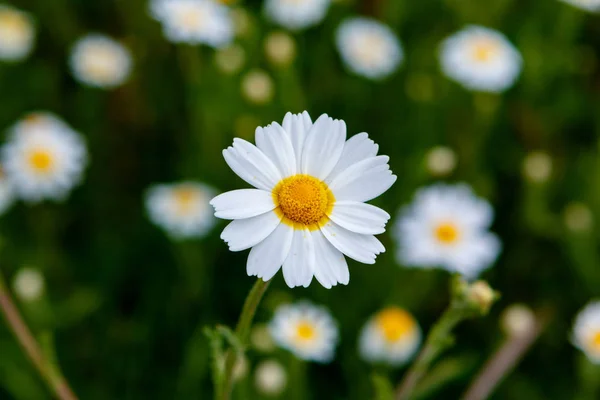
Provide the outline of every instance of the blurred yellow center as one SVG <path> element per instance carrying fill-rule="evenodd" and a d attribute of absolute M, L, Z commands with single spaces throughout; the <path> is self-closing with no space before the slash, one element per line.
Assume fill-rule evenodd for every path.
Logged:
<path fill-rule="evenodd" d="M 446 244 L 451 244 L 457 241 L 459 234 L 458 230 L 454 224 L 450 223 L 443 223 L 438 225 L 435 229 L 435 236 L 439 242 Z"/>
<path fill-rule="evenodd" d="M 174 196 L 177 207 L 177 210 L 182 213 L 188 212 L 195 202 L 197 197 L 197 193 L 194 189 L 186 187 L 175 189 Z"/>
<path fill-rule="evenodd" d="M 481 40 L 474 44 L 473 49 L 473 57 L 476 61 L 483 62 L 487 62 L 493 57 L 496 52 L 498 47 L 496 43 L 490 40 Z"/>
<path fill-rule="evenodd" d="M 395 342 L 414 330 L 415 326 L 415 321 L 411 314 L 401 308 L 395 307 L 391 307 L 378 313 L 376 317 L 376 323 L 386 340 L 390 342 Z"/>
<path fill-rule="evenodd" d="M 299 340 L 304 341 L 308 341 L 314 338 L 315 334 L 315 331 L 312 325 L 306 322 L 300 322 L 302 323 L 298 324 L 297 331 L 297 336 Z"/>
<path fill-rule="evenodd" d="M 204 23 L 205 17 L 205 13 L 198 9 L 193 9 L 185 10 L 185 12 L 182 12 L 180 16 L 180 20 L 183 27 L 190 29 L 195 29 L 199 27 Z"/>
<path fill-rule="evenodd" d="M 32 168 L 37 172 L 42 173 L 46 173 L 50 171 L 54 163 L 53 157 L 51 153 L 45 150 L 36 150 L 31 152 L 29 156 L 29 162 Z"/>
<path fill-rule="evenodd" d="M 274 202 L 277 206 L 275 212 L 281 217 L 283 222 L 297 229 L 302 229 L 307 228 L 311 230 L 318 229 L 319 225 L 323 224 L 327 222 L 329 213 L 332 211 L 335 200 L 333 194 L 326 184 L 317 178 L 307 175 L 299 174 L 284 179 L 279 182 L 273 190 L 272 194 Z"/>
<path fill-rule="evenodd" d="M 19 34 L 27 30 L 28 26 L 27 20 L 23 16 L 18 13 L 11 11 L 5 10 L 0 12 L 0 29 L 3 29 L 5 31 L 12 32 L 15 34 Z"/>
<path fill-rule="evenodd" d="M 590 345 L 593 350 L 596 351 L 600 351 L 600 331 L 598 331 L 592 336 Z"/>

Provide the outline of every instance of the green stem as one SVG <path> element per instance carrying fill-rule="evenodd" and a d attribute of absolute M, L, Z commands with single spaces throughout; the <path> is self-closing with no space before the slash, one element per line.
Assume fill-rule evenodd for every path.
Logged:
<path fill-rule="evenodd" d="M 236 329 L 235 333 L 241 345 L 245 347 L 248 341 L 251 326 L 259 304 L 271 281 L 266 282 L 259 278 L 255 283 L 245 301 Z M 230 349 L 227 353 L 225 359 L 225 369 L 221 387 L 217 393 L 217 400 L 229 400 L 233 387 L 233 371 L 236 360 L 236 352 Z"/>
<path fill-rule="evenodd" d="M 65 378 L 62 375 L 57 366 L 52 364 L 44 355 L 38 343 L 27 326 L 14 303 L 1 274 L 0 275 L 0 310 L 4 316 L 8 325 L 24 352 L 45 382 L 52 393 L 60 400 L 77 400 L 76 396 L 73 392 Z"/>

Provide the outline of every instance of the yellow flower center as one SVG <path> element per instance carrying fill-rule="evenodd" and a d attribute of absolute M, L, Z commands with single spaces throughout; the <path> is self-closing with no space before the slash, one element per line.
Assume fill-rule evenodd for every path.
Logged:
<path fill-rule="evenodd" d="M 477 42 L 473 45 L 472 55 L 475 60 L 479 62 L 487 62 L 491 60 L 496 53 L 498 49 L 498 45 L 494 41 L 486 39 L 482 39 Z"/>
<path fill-rule="evenodd" d="M 189 8 L 184 10 L 180 13 L 179 20 L 182 26 L 188 29 L 196 29 L 200 27 L 205 23 L 206 19 L 206 13 L 202 10 L 195 8 Z"/>
<path fill-rule="evenodd" d="M 54 164 L 54 159 L 52 154 L 48 150 L 39 149 L 31 152 L 29 156 L 29 162 L 31 166 L 36 172 L 41 173 L 48 173 L 52 168 Z"/>
<path fill-rule="evenodd" d="M 15 36 L 21 36 L 27 31 L 28 27 L 28 22 L 26 18 L 19 13 L 12 11 L 8 10 L 0 11 L 0 29 L 7 33 L 11 33 Z"/>
<path fill-rule="evenodd" d="M 328 216 L 332 210 L 335 199 L 332 192 L 325 183 L 314 177 L 307 175 L 300 174 L 291 176 L 280 181 L 273 190 L 272 195 L 275 203 L 277 207 L 275 211 L 281 217 L 283 222 L 297 229 L 302 229 L 307 228 L 311 230 L 317 229 L 328 220 Z"/>
<path fill-rule="evenodd" d="M 383 334 L 383 335 L 388 342 L 396 342 L 414 330 L 416 324 L 412 315 L 403 309 L 396 307 L 390 307 L 378 313 L 375 320 L 377 326 Z"/>
<path fill-rule="evenodd" d="M 447 244 L 452 244 L 456 242 L 459 237 L 459 232 L 456 226 L 452 223 L 440 223 L 435 229 L 435 236 L 440 243 Z"/>
<path fill-rule="evenodd" d="M 298 324 L 297 328 L 297 332 L 296 332 L 298 340 L 303 341 L 308 341 L 312 340 L 315 336 L 315 330 L 313 326 L 307 322 L 302 322 Z"/>
<path fill-rule="evenodd" d="M 592 337 L 590 341 L 590 346 L 593 351 L 600 351 L 600 331 L 597 331 Z"/>
<path fill-rule="evenodd" d="M 197 199 L 198 194 L 196 190 L 192 188 L 188 187 L 182 187 L 174 190 L 174 195 L 177 211 L 182 214 L 188 213 L 195 203 Z"/>

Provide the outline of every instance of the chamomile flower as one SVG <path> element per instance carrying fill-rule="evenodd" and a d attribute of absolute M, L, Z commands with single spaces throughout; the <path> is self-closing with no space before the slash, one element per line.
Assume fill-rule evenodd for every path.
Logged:
<path fill-rule="evenodd" d="M 584 309 L 580 311 L 575 320 L 572 335 L 572 341 L 575 346 L 584 352 L 591 362 L 595 364 L 600 364 L 600 301 L 593 301 L 584 307 Z"/>
<path fill-rule="evenodd" d="M 215 0 L 152 0 L 150 4 L 150 12 L 153 17 L 162 24 L 164 34 L 167 39 L 174 43 L 185 43 L 193 45 L 204 44 L 216 48 L 224 47 L 230 44 L 233 40 L 235 33 L 233 21 L 229 7 Z"/>
<path fill-rule="evenodd" d="M 400 218 L 395 224 L 393 232 L 398 243 L 397 258 L 402 265 L 426 268 L 440 267 L 452 272 L 457 272 L 468 278 L 474 278 L 483 270 L 489 267 L 496 259 L 500 251 L 501 245 L 499 239 L 488 230 L 493 218 L 493 210 L 488 202 L 475 196 L 470 187 L 464 184 L 453 185 L 437 184 L 417 191 L 413 204 L 402 209 Z"/>
<path fill-rule="evenodd" d="M 371 79 L 381 79 L 390 75 L 398 68 L 403 58 L 403 52 L 399 41 L 394 33 L 389 27 L 374 19 L 359 17 L 344 21 L 337 30 L 336 39 L 337 47 L 345 64 L 350 71 Z"/>
<path fill-rule="evenodd" d="M 35 30 L 33 22 L 30 16 L 26 13 L 13 7 L 0 4 L 0 60 L 15 62 L 20 61 L 27 57 L 31 52 L 33 46 L 35 35 Z"/>
<path fill-rule="evenodd" d="M 28 202 L 36 202 L 46 199 L 61 200 L 65 198 L 74 186 L 80 182 L 85 167 L 87 163 L 87 151 L 82 137 L 59 118 L 49 113 L 32 113 L 15 124 L 11 130 L 8 140 L 1 150 L 1 156 L 5 174 L 12 184 L 17 196 Z"/>
<path fill-rule="evenodd" d="M 316 306 L 307 302 L 301 302 L 291 305 L 285 305 L 278 307 L 270 324 L 271 335 L 279 346 L 290 351 L 300 359 L 326 363 L 332 361 L 338 340 L 338 329 L 334 320 L 325 308 Z"/>
<path fill-rule="evenodd" d="M 247 273 L 267 281 L 281 268 L 288 287 L 309 286 L 314 276 L 324 287 L 330 288 L 338 283 L 347 284 L 349 280 L 349 271 L 344 255 L 363 263 L 373 264 L 377 255 L 386 250 L 374 235 L 383 233 L 389 216 L 385 211 L 365 203 L 386 191 L 397 180 L 389 169 L 388 156 L 377 156 L 378 146 L 363 132 L 346 141 L 346 124 L 342 121 L 332 119 L 324 114 L 313 124 L 307 112 L 298 115 L 286 114 L 282 126 L 275 122 L 264 128 L 256 129 L 256 146 L 239 138 L 234 139 L 233 146 L 223 151 L 225 160 L 233 171 L 256 189 L 236 190 L 219 195 L 211 201 L 217 217 L 233 220 L 223 231 L 221 238 L 227 242 L 231 251 L 240 251 L 251 248 L 247 263 Z"/>
<path fill-rule="evenodd" d="M 375 314 L 366 324 L 362 330 L 359 341 L 359 351 L 362 358 L 370 362 L 381 362 L 396 366 L 404 364 L 414 356 L 421 342 L 421 331 L 417 322 L 411 314 L 402 308 L 396 307 L 389 307 Z"/>
<path fill-rule="evenodd" d="M 559 0 L 565 3 L 585 11 L 596 13 L 600 12 L 600 0 Z"/>
<path fill-rule="evenodd" d="M 519 52 L 508 40 L 504 35 L 497 31 L 479 26 L 468 26 L 443 41 L 440 50 L 441 69 L 448 77 L 458 82 L 468 89 L 476 91 L 491 92 L 502 92 L 512 86 L 520 74 L 522 67 L 522 58 Z"/>
<path fill-rule="evenodd" d="M 12 183 L 8 180 L 4 172 L 0 166 L 0 215 L 4 214 L 10 207 L 14 203 L 15 195 Z"/>
<path fill-rule="evenodd" d="M 73 75 L 78 81 L 85 85 L 106 89 L 114 88 L 123 84 L 128 78 L 130 74 L 132 66 L 132 58 L 129 50 L 119 43 L 107 36 L 96 34 L 90 34 L 78 40 L 73 47 L 70 58 L 70 64 Z"/>
<path fill-rule="evenodd" d="M 324 18 L 332 0 L 265 0 L 265 12 L 269 19 L 283 27 L 292 30 L 298 30 L 313 26 L 321 22 Z"/>
<path fill-rule="evenodd" d="M 208 202 L 214 195 L 214 189 L 204 184 L 193 182 L 182 182 L 173 184 L 160 184 L 152 186 L 148 191 L 146 197 L 146 207 L 150 220 L 155 224 L 163 228 L 173 239 L 180 239 L 205 236 L 213 226 L 216 220 L 212 214 L 212 210 Z"/>

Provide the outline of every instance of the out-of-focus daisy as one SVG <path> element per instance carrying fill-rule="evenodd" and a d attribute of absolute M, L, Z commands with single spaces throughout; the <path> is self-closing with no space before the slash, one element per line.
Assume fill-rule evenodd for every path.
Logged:
<path fill-rule="evenodd" d="M 589 12 L 596 13 L 600 12 L 600 0 L 559 0 L 575 7 Z"/>
<path fill-rule="evenodd" d="M 259 392 L 268 396 L 279 396 L 284 390 L 287 384 L 287 373 L 283 366 L 277 360 L 268 360 L 261 363 L 256 367 L 255 376 L 255 385 Z"/>
<path fill-rule="evenodd" d="M 0 215 L 4 214 L 10 207 L 14 203 L 15 195 L 12 183 L 8 180 L 2 168 L 0 166 Z"/>
<path fill-rule="evenodd" d="M 539 151 L 535 151 L 530 153 L 524 158 L 522 166 L 522 171 L 525 178 L 531 182 L 536 183 L 544 183 L 551 177 L 553 165 L 551 156 L 545 152 Z"/>
<path fill-rule="evenodd" d="M 403 53 L 401 45 L 393 31 L 387 26 L 374 19 L 359 17 L 344 21 L 339 27 L 336 34 L 336 44 L 343 60 L 348 69 L 357 74 L 372 79 L 382 79 L 393 73 L 399 66 L 403 58 Z"/>
<path fill-rule="evenodd" d="M 241 84 L 242 93 L 247 100 L 256 104 L 266 104 L 272 100 L 274 93 L 274 84 L 272 79 L 265 71 L 256 69 L 248 72 L 243 78 Z"/>
<path fill-rule="evenodd" d="M 575 346 L 584 352 L 591 362 L 595 364 L 600 364 L 600 301 L 593 301 L 584 307 L 584 309 L 580 311 L 575 320 L 573 328 L 572 341 Z"/>
<path fill-rule="evenodd" d="M 503 331 L 509 336 L 523 336 L 535 329 L 536 321 L 536 317 L 531 308 L 523 304 L 512 304 L 502 312 L 500 320 Z"/>
<path fill-rule="evenodd" d="M 26 13 L 13 7 L 0 4 L 0 60 L 9 61 L 20 61 L 27 57 L 31 52 L 33 46 L 35 34 L 35 30 L 33 22 L 30 16 Z"/>
<path fill-rule="evenodd" d="M 438 146 L 429 150 L 426 155 L 426 165 L 429 172 L 435 176 L 445 176 L 450 174 L 455 169 L 457 162 L 456 154 L 450 147 Z"/>
<path fill-rule="evenodd" d="M 396 366 L 404 364 L 414 356 L 421 342 L 421 331 L 417 322 L 411 314 L 402 308 L 396 307 L 389 307 L 374 315 L 366 324 L 362 330 L 359 341 L 359 351 L 362 358 L 370 362 L 381 362 Z"/>
<path fill-rule="evenodd" d="M 324 18 L 332 0 L 265 0 L 265 12 L 270 19 L 281 26 L 291 30 L 298 30 L 313 26 L 321 22 Z"/>
<path fill-rule="evenodd" d="M 377 255 L 386 250 L 374 235 L 383 233 L 389 216 L 385 211 L 365 203 L 386 191 L 397 180 L 388 167 L 388 156 L 377 156 L 378 147 L 364 132 L 346 140 L 346 124 L 342 121 L 333 119 L 324 114 L 313 124 L 307 112 L 295 115 L 288 113 L 283 120 L 283 126 L 275 122 L 268 126 L 256 130 L 256 146 L 244 140 L 236 138 L 232 146 L 223 151 L 226 162 L 237 175 L 257 189 L 236 190 L 219 195 L 211 201 L 217 217 L 234 220 L 226 227 L 220 237 L 228 243 L 231 252 L 251 248 L 247 263 L 247 273 L 268 281 L 282 267 L 285 280 L 289 287 L 309 285 L 314 277 L 326 288 L 349 282 L 349 270 L 343 254 L 362 263 L 373 264 Z"/>
<path fill-rule="evenodd" d="M 212 214 L 212 210 L 208 201 L 214 196 L 215 190 L 204 184 L 193 182 L 182 182 L 173 184 L 161 184 L 152 186 L 148 191 L 146 197 L 146 205 L 148 214 L 152 222 L 166 230 L 169 235 L 176 239 L 205 236 L 213 226 L 216 220 Z"/>
<path fill-rule="evenodd" d="M 296 55 L 296 44 L 292 36 L 284 32 L 271 32 L 265 39 L 264 45 L 266 56 L 272 64 L 280 66 L 287 66 L 292 63 Z"/>
<path fill-rule="evenodd" d="M 162 24 L 164 35 L 170 41 L 176 43 L 185 43 L 193 45 L 204 44 L 216 48 L 224 47 L 230 44 L 234 37 L 234 26 L 229 7 L 215 0 L 152 0 L 150 4 L 151 15 Z"/>
<path fill-rule="evenodd" d="M 565 208 L 563 212 L 563 219 L 566 226 L 571 232 L 579 233 L 588 232 L 593 228 L 594 222 L 594 217 L 592 212 L 586 204 L 578 202 L 570 202 Z"/>
<path fill-rule="evenodd" d="M 229 74 L 234 74 L 240 71 L 244 64 L 246 56 L 245 52 L 242 46 L 234 44 L 228 47 L 222 48 L 215 52 L 215 63 L 218 68 L 224 73 Z"/>
<path fill-rule="evenodd" d="M 35 301 L 39 299 L 43 296 L 45 288 L 45 281 L 43 276 L 39 270 L 32 268 L 22 268 L 14 276 L 12 284 L 13 290 L 17 297 L 23 301 Z"/>
<path fill-rule="evenodd" d="M 85 145 L 80 135 L 57 117 L 49 113 L 32 113 L 15 124 L 11 130 L 8 140 L 1 150 L 1 156 L 5 174 L 12 184 L 16 194 L 26 201 L 35 202 L 45 199 L 63 200 L 72 188 L 80 182 L 83 171 L 87 163 L 87 153 Z"/>
<path fill-rule="evenodd" d="M 325 308 L 316 306 L 307 302 L 300 302 L 296 304 L 279 306 L 276 311 L 270 325 L 271 334 L 278 345 L 288 350 L 301 359 L 325 363 L 332 361 L 338 340 L 338 329 L 334 320 Z"/>
<path fill-rule="evenodd" d="M 80 82 L 89 86 L 109 89 L 119 86 L 125 82 L 130 74 L 132 66 L 132 58 L 129 50 L 119 43 L 107 36 L 96 34 L 90 34 L 78 40 L 73 47 L 70 58 L 71 69 L 74 77 Z"/>
<path fill-rule="evenodd" d="M 488 230 L 493 218 L 493 210 L 488 202 L 475 196 L 470 188 L 464 184 L 453 185 L 437 184 L 417 191 L 413 204 L 402 209 L 401 215 L 394 227 L 393 233 L 398 243 L 397 258 L 402 265 L 426 268 L 440 267 L 452 272 L 457 272 L 468 278 L 474 278 L 495 261 L 500 251 L 501 244 L 498 238 Z"/>
<path fill-rule="evenodd" d="M 468 26 L 443 41 L 440 50 L 440 59 L 442 71 L 450 78 L 458 82 L 468 89 L 477 91 L 492 92 L 501 92 L 512 86 L 520 74 L 522 66 L 522 58 L 519 52 L 507 39 L 504 35 L 497 31 L 479 26 Z"/>

